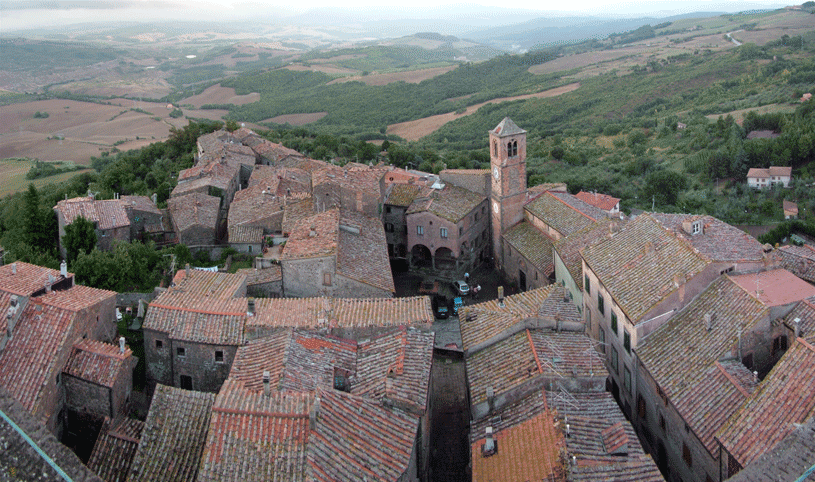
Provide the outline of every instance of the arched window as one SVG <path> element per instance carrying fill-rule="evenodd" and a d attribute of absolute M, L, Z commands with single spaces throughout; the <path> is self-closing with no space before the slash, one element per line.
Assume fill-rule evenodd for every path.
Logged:
<path fill-rule="evenodd" d="M 498 155 L 498 146 L 496 141 L 493 141 L 493 154 L 496 158 Z"/>
<path fill-rule="evenodd" d="M 511 141 L 507 143 L 507 155 L 508 157 L 512 157 L 512 143 Z"/>
<path fill-rule="evenodd" d="M 517 141 L 513 141 L 512 144 L 512 149 L 511 156 L 514 157 L 518 155 L 518 145 Z"/>

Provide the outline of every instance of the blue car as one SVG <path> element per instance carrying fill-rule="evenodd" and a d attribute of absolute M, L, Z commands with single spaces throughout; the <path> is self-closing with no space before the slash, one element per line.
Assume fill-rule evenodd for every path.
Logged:
<path fill-rule="evenodd" d="M 454 299 L 454 303 L 453 314 L 457 316 L 458 316 L 460 307 L 464 306 L 463 298 L 459 297 L 455 297 Z"/>

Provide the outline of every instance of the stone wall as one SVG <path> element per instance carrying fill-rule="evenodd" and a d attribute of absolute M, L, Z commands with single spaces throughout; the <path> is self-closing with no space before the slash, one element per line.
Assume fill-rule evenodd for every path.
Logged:
<path fill-rule="evenodd" d="M 197 226 L 197 225 L 186 229 L 182 232 L 178 233 L 179 243 L 189 246 L 200 246 L 205 245 L 210 246 L 216 244 L 216 231 L 213 227 Z"/>
<path fill-rule="evenodd" d="M 340 298 L 388 298 L 393 297 L 393 293 L 383 289 L 337 274 L 333 280 L 333 289 L 332 296 Z"/>
<path fill-rule="evenodd" d="M 483 172 L 478 174 L 456 172 L 456 170 L 443 170 L 438 174 L 442 182 L 447 183 L 481 194 L 485 196 L 489 196 L 491 185 L 490 171 L 487 169 L 482 169 Z"/>
<path fill-rule="evenodd" d="M 99 418 L 106 417 L 114 418 L 114 410 L 112 404 L 112 391 L 107 387 L 74 377 L 70 375 L 63 373 L 63 385 L 65 393 L 65 407 L 80 413 L 92 415 Z"/>
<path fill-rule="evenodd" d="M 192 390 L 217 393 L 229 373 L 232 364 L 237 350 L 237 346 L 203 344 L 177 340 L 171 340 L 173 364 L 173 386 L 182 387 L 181 376 L 190 376 L 192 383 Z M 216 362 L 216 352 L 221 352 L 221 360 Z M 184 356 L 180 356 L 178 352 L 179 347 L 184 349 Z"/>
<path fill-rule="evenodd" d="M 336 274 L 335 259 L 331 257 L 288 260 L 281 261 L 284 294 L 288 297 L 303 298 L 308 297 L 333 296 Z M 329 274 L 329 279 L 323 275 Z M 330 280 L 330 284 L 325 283 Z"/>

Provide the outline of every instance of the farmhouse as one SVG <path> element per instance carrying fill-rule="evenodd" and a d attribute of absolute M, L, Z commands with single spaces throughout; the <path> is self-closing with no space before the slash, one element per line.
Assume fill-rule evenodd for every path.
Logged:
<path fill-rule="evenodd" d="M 747 176 L 748 186 L 754 188 L 759 189 L 770 188 L 779 183 L 784 187 L 789 187 L 789 183 L 791 179 L 791 167 L 770 166 L 768 169 L 756 168 L 751 168 L 748 172 Z"/>

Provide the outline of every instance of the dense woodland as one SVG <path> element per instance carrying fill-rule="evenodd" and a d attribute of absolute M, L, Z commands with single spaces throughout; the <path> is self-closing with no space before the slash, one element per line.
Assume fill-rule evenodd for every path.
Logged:
<path fill-rule="evenodd" d="M 457 110 L 495 98 L 537 92 L 574 82 L 573 71 L 535 76 L 528 68 L 554 59 L 562 54 L 607 47 L 595 41 L 515 55 L 502 55 L 481 63 L 463 63 L 453 71 L 417 84 L 397 83 L 372 87 L 359 82 L 326 85 L 334 78 L 323 73 L 280 69 L 242 75 L 220 82 L 241 94 L 260 92 L 260 102 L 229 107 L 229 128 L 244 120 L 257 122 L 280 114 L 328 112 L 328 116 L 306 127 L 271 125 L 262 135 L 312 157 L 339 162 L 381 162 L 435 172 L 445 168 L 486 168 L 490 159 L 486 144 L 487 131 L 507 115 L 528 132 L 527 183 L 566 182 L 570 191 L 592 190 L 620 197 L 624 211 L 637 209 L 710 214 L 732 224 L 770 224 L 783 222 L 781 204 L 784 199 L 797 202 L 804 223 L 780 225 L 766 241 L 781 241 L 793 231 L 810 232 L 815 206 L 815 101 L 800 102 L 802 95 L 815 89 L 815 32 L 811 38 L 785 36 L 762 46 L 747 44 L 722 52 L 698 51 L 637 66 L 629 72 L 613 72 L 582 80 L 580 89 L 557 97 L 488 104 L 472 114 L 447 124 L 419 142 L 407 142 L 386 133 L 389 124 Z M 95 172 L 79 174 L 69 182 L 26 191 L 0 200 L 0 243 L 5 249 L 5 262 L 21 260 L 57 268 L 58 264 L 56 217 L 52 208 L 59 200 L 92 192 L 106 200 L 118 194 L 157 195 L 160 206 L 165 204 L 179 171 L 193 165 L 196 137 L 224 126 L 222 122 L 198 121 L 172 131 L 171 138 L 136 151 L 112 153 L 90 160 Z M 124 244 L 107 254 L 82 247 L 88 231 L 76 229 L 68 262 L 81 283 L 118 291 L 152 289 L 169 266 L 169 254 L 176 254 L 177 262 L 212 263 L 208 258 L 193 259 L 182 245 L 171 251 L 157 251 L 149 244 Z M 744 183 L 749 167 L 793 166 L 793 187 L 755 192 Z M 612 37 L 614 45 L 671 30 L 667 23 Z M 400 58 L 393 49 L 381 54 L 396 66 L 415 61 L 416 52 L 405 50 Z M 730 112 L 767 107 L 771 113 L 746 112 L 740 125 Z M 769 137 L 749 138 L 752 131 L 771 131 Z M 364 48 L 368 55 L 378 55 L 373 47 Z"/>

